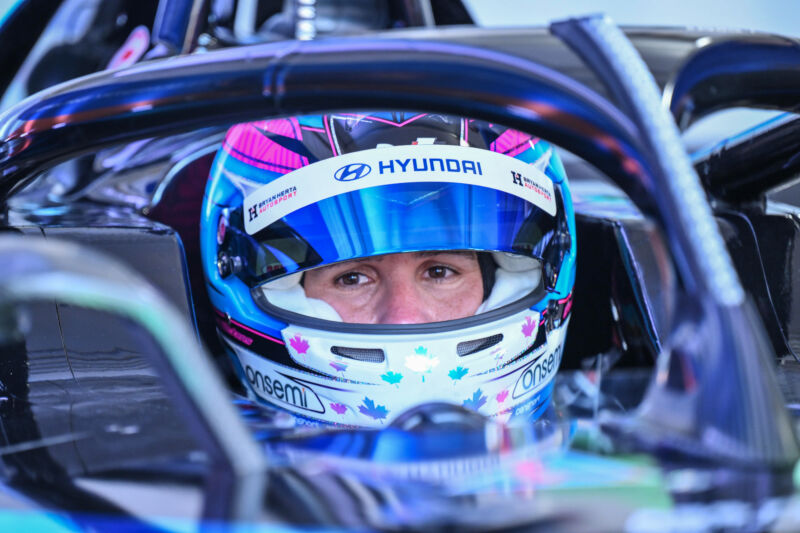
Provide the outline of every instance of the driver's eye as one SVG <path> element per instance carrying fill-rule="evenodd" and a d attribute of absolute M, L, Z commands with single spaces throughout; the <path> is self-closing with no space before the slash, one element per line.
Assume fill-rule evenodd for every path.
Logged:
<path fill-rule="evenodd" d="M 348 272 L 336 278 L 336 283 L 341 285 L 352 286 L 357 285 L 366 281 L 366 276 L 357 272 Z"/>
<path fill-rule="evenodd" d="M 448 276 L 450 269 L 444 266 L 435 266 L 429 268 L 427 272 L 429 277 L 435 279 L 442 279 Z"/>

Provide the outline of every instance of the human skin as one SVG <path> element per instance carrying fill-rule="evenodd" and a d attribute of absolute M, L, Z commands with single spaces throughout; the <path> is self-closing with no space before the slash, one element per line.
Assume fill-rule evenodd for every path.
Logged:
<path fill-rule="evenodd" d="M 444 321 L 472 316 L 483 300 L 482 276 L 476 254 L 472 252 L 449 251 L 445 252 L 419 252 L 392 254 L 342 262 L 305 272 L 303 285 L 307 296 L 325 301 L 336 310 L 344 322 L 371 324 L 412 324 Z"/>

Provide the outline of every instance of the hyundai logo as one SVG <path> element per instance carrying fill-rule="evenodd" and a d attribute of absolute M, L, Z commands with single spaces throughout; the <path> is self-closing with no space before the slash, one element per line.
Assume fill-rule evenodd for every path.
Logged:
<path fill-rule="evenodd" d="M 340 168 L 335 172 L 334 177 L 337 181 L 342 181 L 344 182 L 357 180 L 366 177 L 371 172 L 371 168 L 368 164 L 362 163 L 351 163 Z"/>

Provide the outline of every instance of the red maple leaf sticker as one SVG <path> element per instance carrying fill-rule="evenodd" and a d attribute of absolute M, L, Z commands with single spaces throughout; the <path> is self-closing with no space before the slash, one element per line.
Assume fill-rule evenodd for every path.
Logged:
<path fill-rule="evenodd" d="M 298 334 L 297 334 L 289 341 L 292 348 L 296 350 L 298 354 L 306 354 L 308 350 L 309 346 L 308 342 L 304 339 Z"/>
<path fill-rule="evenodd" d="M 532 320 L 530 316 L 527 316 L 525 324 L 523 324 L 522 328 L 522 332 L 525 337 L 530 337 L 536 329 L 536 323 Z"/>
<path fill-rule="evenodd" d="M 508 395 L 509 391 L 505 388 L 504 390 L 497 394 L 496 397 L 497 402 L 500 403 L 504 402 Z"/>

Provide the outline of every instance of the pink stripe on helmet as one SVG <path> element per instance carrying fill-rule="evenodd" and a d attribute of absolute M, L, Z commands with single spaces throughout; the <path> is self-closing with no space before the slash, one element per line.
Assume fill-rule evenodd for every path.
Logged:
<path fill-rule="evenodd" d="M 302 140 L 302 135 L 297 118 L 285 118 L 235 125 L 229 130 L 223 144 L 225 151 L 235 158 L 255 167 L 283 174 L 287 173 L 307 165 L 308 159 L 292 151 L 269 139 L 265 133 L 272 133 L 294 139 Z"/>
<path fill-rule="evenodd" d="M 536 144 L 539 139 L 516 130 L 508 129 L 501 134 L 490 146 L 490 150 L 514 157 Z"/>
<path fill-rule="evenodd" d="M 407 125 L 423 117 L 427 116 L 427 113 L 418 114 L 400 123 L 374 116 L 354 113 L 340 113 L 339 116 L 348 117 L 363 118 L 367 119 L 371 121 L 378 122 L 397 127 L 402 127 Z M 333 117 L 335 120 L 336 116 Z"/>

